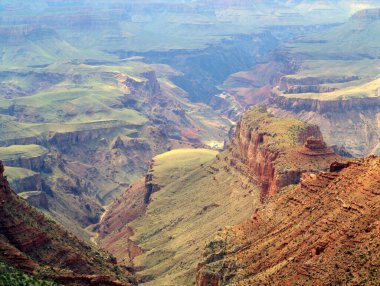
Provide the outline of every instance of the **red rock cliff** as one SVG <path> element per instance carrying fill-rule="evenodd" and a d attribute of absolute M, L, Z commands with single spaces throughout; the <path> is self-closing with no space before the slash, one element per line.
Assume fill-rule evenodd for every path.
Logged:
<path fill-rule="evenodd" d="M 380 273 L 378 269 L 380 235 L 379 212 L 380 188 L 380 157 L 371 157 L 343 164 L 339 163 L 332 164 L 330 172 L 304 175 L 299 185 L 293 189 L 280 194 L 254 213 L 251 219 L 244 223 L 228 229 L 208 245 L 206 263 L 198 270 L 198 285 L 240 285 L 244 286 L 269 285 L 379 285 Z M 208 284 L 202 284 L 204 280 L 213 282 Z"/>
<path fill-rule="evenodd" d="M 276 193 L 285 186 L 298 183 L 301 177 L 304 172 L 315 172 L 327 170 L 332 162 L 340 158 L 325 146 L 327 145 L 323 141 L 321 133 L 316 125 L 309 125 L 301 121 L 294 119 L 283 119 L 277 118 L 266 112 L 266 108 L 261 106 L 253 109 L 245 113 L 237 127 L 234 140 L 229 148 L 231 165 L 241 169 L 247 175 L 253 178 L 261 186 L 261 199 L 265 200 Z M 310 137 L 314 137 L 317 141 L 309 146 L 303 147 Z"/>

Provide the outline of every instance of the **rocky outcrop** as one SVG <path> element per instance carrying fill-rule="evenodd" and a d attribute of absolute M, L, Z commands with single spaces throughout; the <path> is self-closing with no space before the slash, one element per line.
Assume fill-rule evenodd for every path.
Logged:
<path fill-rule="evenodd" d="M 378 126 L 380 107 L 380 98 L 352 98 L 346 100 L 342 99 L 331 101 L 312 99 L 288 98 L 284 96 L 277 96 L 272 99 L 272 103 L 269 108 L 271 112 L 277 116 L 299 118 L 313 124 L 317 124 L 321 130 L 327 143 L 331 146 L 335 146 L 333 149 L 343 156 L 350 157 L 360 157 L 372 154 L 380 154 L 379 144 L 380 132 Z"/>
<path fill-rule="evenodd" d="M 310 111 L 320 113 L 334 112 L 335 113 L 342 113 L 351 111 L 378 110 L 380 107 L 380 99 L 375 97 L 342 99 L 330 100 L 309 99 L 305 98 L 291 98 L 284 96 L 279 95 L 271 98 L 270 102 L 275 105 L 282 109 L 286 110 L 290 110 L 294 112 L 306 111 Z"/>
<path fill-rule="evenodd" d="M 14 179 L 10 182 L 13 190 L 17 193 L 33 191 L 42 191 L 42 179 L 40 174 L 33 174 L 33 175 L 20 178 Z"/>
<path fill-rule="evenodd" d="M 145 71 L 138 76 L 142 77 L 138 79 L 131 77 L 127 76 L 124 82 L 125 85 L 132 94 L 141 94 L 141 92 L 143 92 L 152 96 L 156 95 L 157 94 L 161 92 L 159 81 L 158 83 L 157 77 L 155 71 Z"/>
<path fill-rule="evenodd" d="M 121 125 L 107 127 L 93 128 L 87 130 L 83 130 L 64 132 L 50 132 L 48 136 L 48 140 L 49 144 L 55 145 L 63 149 L 70 147 L 70 146 L 93 140 L 99 139 L 116 131 L 123 127 L 127 127 L 126 125 L 120 124 Z"/>
<path fill-rule="evenodd" d="M 41 191 L 31 191 L 33 192 L 29 192 L 20 194 L 28 203 L 37 208 L 44 210 L 49 210 L 49 202 L 48 197 L 46 193 Z"/>
<path fill-rule="evenodd" d="M 154 164 L 154 160 L 151 164 L 150 169 L 145 178 L 145 182 L 146 192 L 144 198 L 145 205 L 146 203 L 147 205 L 150 201 L 151 195 L 154 193 L 159 191 L 161 187 L 157 184 L 154 181 L 154 173 L 152 169 Z"/>
<path fill-rule="evenodd" d="M 334 150 L 327 148 L 327 144 L 325 143 L 321 137 L 308 137 L 304 145 L 299 151 L 302 154 L 310 156 L 326 156 L 334 154 Z"/>
<path fill-rule="evenodd" d="M 318 90 L 319 87 L 323 90 L 324 88 L 329 89 L 325 86 L 320 86 L 320 85 L 324 84 L 328 84 L 343 83 L 359 80 L 359 76 L 341 76 L 319 77 L 304 77 L 298 78 L 289 76 L 285 76 L 280 79 L 279 86 L 280 90 L 284 91 L 287 93 L 292 93 L 291 91 L 292 89 L 296 90 L 296 87 L 307 90 L 308 86 L 311 90 L 313 89 Z M 329 92 L 326 89 L 324 92 Z M 294 92 L 297 93 L 303 93 L 301 92 Z M 324 91 L 320 91 L 318 92 L 322 92 Z M 314 91 L 315 92 L 319 91 Z"/>
<path fill-rule="evenodd" d="M 265 107 L 259 106 L 245 113 L 237 127 L 233 144 L 228 149 L 231 154 L 230 159 L 232 166 L 239 166 L 237 160 L 243 163 L 246 168 L 242 170 L 246 175 L 253 178 L 261 187 L 261 196 L 262 200 L 266 200 L 275 194 L 284 187 L 290 185 L 298 183 L 303 173 L 308 172 L 315 172 L 327 170 L 332 162 L 339 158 L 335 153 L 326 147 L 318 127 L 313 125 L 309 125 L 300 121 L 291 119 L 282 119 L 274 117 L 267 112 Z M 305 143 L 304 147 L 301 146 Z"/>
<path fill-rule="evenodd" d="M 41 171 L 49 168 L 50 167 L 46 166 L 45 160 L 47 157 L 47 153 L 46 153 L 39 156 L 27 158 L 19 158 L 3 160 L 3 161 L 6 166 L 13 167 L 18 167 L 26 169 L 29 169 L 37 172 L 41 172 Z"/>
<path fill-rule="evenodd" d="M 347 163 L 334 162 L 331 166 L 331 172 L 324 172 L 317 174 L 304 174 L 299 185 L 280 194 L 253 213 L 251 219 L 239 225 L 226 229 L 208 244 L 205 254 L 205 262 L 198 267 L 198 285 L 240 285 L 244 286 L 279 285 L 367 285 L 377 285 L 380 280 L 380 274 L 377 270 L 377 263 L 379 256 L 378 248 L 380 227 L 379 222 L 380 157 L 371 157 Z"/>
<path fill-rule="evenodd" d="M 31 136 L 33 137 L 26 137 L 7 139 L 0 139 L 0 147 L 5 147 L 13 145 L 32 145 L 30 144 L 44 145 L 44 139 L 41 137 L 35 137 Z"/>
<path fill-rule="evenodd" d="M 293 94 L 312 93 L 323 93 L 332 92 L 336 90 L 336 88 L 328 87 L 329 86 L 311 85 L 293 85 L 288 87 L 284 90 L 285 95 L 286 94 Z"/>

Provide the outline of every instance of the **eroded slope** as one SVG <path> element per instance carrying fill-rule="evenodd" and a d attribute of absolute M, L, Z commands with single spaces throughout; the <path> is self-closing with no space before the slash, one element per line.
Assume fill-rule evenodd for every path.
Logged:
<path fill-rule="evenodd" d="M 377 267 L 379 261 L 378 248 L 379 216 L 380 162 L 378 157 L 372 157 L 345 164 L 332 164 L 331 172 L 305 175 L 297 188 L 289 188 L 271 199 L 268 204 L 256 210 L 248 221 L 222 232 L 217 239 L 210 243 L 207 250 L 207 262 L 198 273 L 198 285 L 342 285 L 377 285 L 380 279 Z"/>
<path fill-rule="evenodd" d="M 116 259 L 103 252 L 99 252 L 64 230 L 54 222 L 50 220 L 19 197 L 12 191 L 4 174 L 4 167 L 0 161 L 0 208 L 1 212 L 0 225 L 0 261 L 16 268 L 30 275 L 34 275 L 42 279 L 51 280 L 64 285 L 98 285 L 111 286 L 136 284 L 132 274 L 117 266 Z"/>
<path fill-rule="evenodd" d="M 328 169 L 331 163 L 340 158 L 327 147 L 321 138 L 318 128 L 294 119 L 283 120 L 268 113 L 262 105 L 246 113 L 238 127 L 234 141 L 226 151 L 216 155 L 215 151 L 198 149 L 177 150 L 157 156 L 153 161 L 151 170 L 145 178 L 145 189 L 141 182 L 127 191 L 120 201 L 114 204 L 106 214 L 99 228 L 100 242 L 120 259 L 124 259 L 127 263 L 133 262 L 146 285 L 193 285 L 195 281 L 195 271 L 202 258 L 202 248 L 220 230 L 227 226 L 242 222 L 249 218 L 255 209 L 286 186 L 298 183 L 304 172 L 317 172 Z"/>

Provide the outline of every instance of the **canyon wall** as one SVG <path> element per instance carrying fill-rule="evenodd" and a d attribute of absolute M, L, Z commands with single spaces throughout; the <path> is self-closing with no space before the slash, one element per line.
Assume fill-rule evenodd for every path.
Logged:
<path fill-rule="evenodd" d="M 43 277 L 48 280 L 53 280 L 64 285 L 94 285 L 119 286 L 136 285 L 134 278 L 131 274 L 116 265 L 116 260 L 103 252 L 99 252 L 64 230 L 54 222 L 46 218 L 43 213 L 36 210 L 13 192 L 4 174 L 4 166 L 0 160 L 0 209 L 1 213 L 0 222 L 0 260 L 24 272 Z"/>
<path fill-rule="evenodd" d="M 303 173 L 308 172 L 315 172 L 327 170 L 332 162 L 340 158 L 335 153 L 324 144 L 321 132 L 317 126 L 304 123 L 295 119 L 283 119 L 277 118 L 267 112 L 266 107 L 260 106 L 245 113 L 242 118 L 236 129 L 234 141 L 228 149 L 231 166 L 235 166 L 241 169 L 244 174 L 256 181 L 261 188 L 261 199 L 265 200 L 277 193 L 284 187 L 290 185 L 298 183 Z M 311 138 L 317 138 L 317 144 L 310 144 Z M 305 148 L 310 152 L 304 152 Z M 240 164 L 236 164 L 238 160 Z"/>
<path fill-rule="evenodd" d="M 244 286 L 279 285 L 329 285 L 377 285 L 379 278 L 376 262 L 379 258 L 378 250 L 379 216 L 378 206 L 379 194 L 379 157 L 373 157 L 342 164 L 336 163 L 331 166 L 330 172 L 323 172 L 319 174 L 305 174 L 298 186 L 282 193 L 252 214 L 251 218 L 242 224 L 226 229 L 208 244 L 205 254 L 205 263 L 200 265 L 197 278 L 197 286 L 216 285 L 240 285 Z"/>
<path fill-rule="evenodd" d="M 284 96 L 279 96 L 271 97 L 270 103 L 282 109 L 291 111 L 296 112 L 314 112 L 322 114 L 325 113 L 347 113 L 353 111 L 380 110 L 380 99 L 376 97 L 358 98 L 343 99 L 329 100 L 325 100 L 302 98 L 291 98 Z"/>

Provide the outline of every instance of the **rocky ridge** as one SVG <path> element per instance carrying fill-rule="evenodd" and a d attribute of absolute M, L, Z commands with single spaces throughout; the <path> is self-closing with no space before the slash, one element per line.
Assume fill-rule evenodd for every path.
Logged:
<path fill-rule="evenodd" d="M 192 234 L 191 249 L 197 247 L 214 232 L 216 226 L 226 225 L 226 221 L 219 221 L 222 214 L 233 213 L 243 206 L 247 209 L 260 207 L 286 187 L 299 183 L 304 173 L 316 173 L 329 170 L 331 163 L 342 158 L 334 153 L 325 143 L 317 126 L 310 125 L 295 119 L 286 119 L 278 118 L 269 113 L 265 106 L 259 106 L 246 112 L 238 125 L 232 142 L 225 151 L 217 155 L 216 159 L 201 165 L 190 174 L 184 171 L 179 159 L 176 165 L 171 157 L 174 151 L 160 155 L 160 159 L 153 161 L 150 172 L 135 185 L 129 188 L 122 197 L 110 206 L 97 229 L 99 244 L 116 255 L 121 260 L 130 266 L 134 264 L 141 268 L 142 279 L 149 285 L 166 285 L 167 275 L 190 286 L 195 268 L 194 263 L 200 262 L 198 254 L 191 254 L 191 258 L 184 260 L 182 254 L 190 251 L 182 239 L 186 241 L 190 238 L 184 233 L 175 231 L 182 227 L 193 228 L 192 220 L 204 222 L 200 235 Z M 193 203 L 199 211 L 188 210 L 188 196 L 194 196 Z M 221 193 L 233 200 L 234 208 L 229 207 L 225 196 L 220 202 Z M 247 213 L 242 213 L 234 216 L 234 221 L 245 220 Z M 160 167 L 167 164 L 172 166 L 158 175 Z M 149 224 L 168 216 L 168 222 Z M 172 254 L 167 258 L 161 258 L 162 252 Z M 160 264 L 155 266 L 154 259 L 160 260 Z M 173 264 L 173 268 L 165 268 L 167 264 Z M 187 160 L 191 160 L 191 156 L 185 154 Z M 194 182 L 193 176 L 198 179 Z"/>
<path fill-rule="evenodd" d="M 289 185 L 298 183 L 303 173 L 308 172 L 316 172 L 328 170 L 331 163 L 341 158 L 327 147 L 317 126 L 307 124 L 300 121 L 287 118 L 277 118 L 268 113 L 265 106 L 259 106 L 245 113 L 237 127 L 235 134 L 235 139 L 228 149 L 231 166 L 244 166 L 241 171 L 249 177 L 252 177 L 261 188 L 261 197 L 263 201 L 276 194 L 284 187 Z"/>
<path fill-rule="evenodd" d="M 111 286 L 136 285 L 133 275 L 122 269 L 117 267 L 115 259 L 104 253 L 95 250 L 66 231 L 29 205 L 12 191 L 4 174 L 4 165 L 0 161 L 0 208 L 2 214 L 0 220 L 0 260 L 22 271 L 48 280 L 52 280 L 64 285 L 96 285 Z"/>
<path fill-rule="evenodd" d="M 197 285 L 294 285 L 294 283 L 302 285 L 325 285 L 329 284 L 364 285 L 377 285 L 380 279 L 377 267 L 379 259 L 378 251 L 379 213 L 378 207 L 380 180 L 379 174 L 380 164 L 379 157 L 371 157 L 346 163 L 335 163 L 331 165 L 330 171 L 317 174 L 304 174 L 299 185 L 294 188 L 287 188 L 254 212 L 249 220 L 244 223 L 225 230 L 209 243 L 206 253 L 206 262 L 199 266 Z"/>

